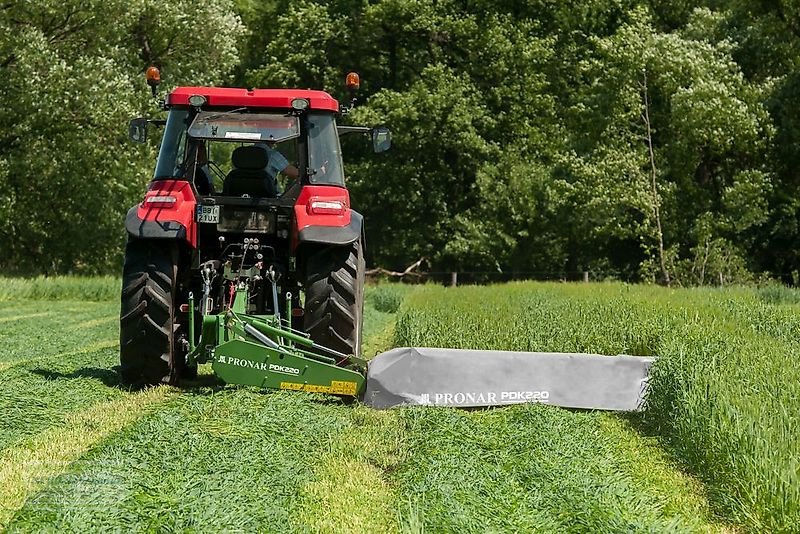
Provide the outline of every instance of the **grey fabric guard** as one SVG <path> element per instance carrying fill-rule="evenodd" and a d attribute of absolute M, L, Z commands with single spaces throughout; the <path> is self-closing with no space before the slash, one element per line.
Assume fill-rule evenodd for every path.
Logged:
<path fill-rule="evenodd" d="M 463 407 L 495 406 L 531 402 L 538 402 L 565 407 L 604 410 L 632 411 L 639 409 L 647 382 L 648 371 L 655 358 L 622 355 L 610 356 L 583 354 L 466 350 L 427 348 L 397 348 L 377 355 L 369 364 L 364 403 L 378 409 L 404 405 L 429 405 Z"/>

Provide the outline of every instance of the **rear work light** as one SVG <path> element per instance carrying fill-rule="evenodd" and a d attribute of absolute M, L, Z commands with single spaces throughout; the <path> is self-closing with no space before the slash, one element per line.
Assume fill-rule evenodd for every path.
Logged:
<path fill-rule="evenodd" d="M 296 110 L 301 111 L 308 109 L 310 103 L 307 99 L 301 98 L 296 98 L 291 101 L 291 107 Z"/>
<path fill-rule="evenodd" d="M 325 214 L 330 215 L 342 215 L 345 210 L 345 203 L 339 200 L 311 200 L 308 204 L 308 213 L 315 215 L 321 215 Z"/>
<path fill-rule="evenodd" d="M 153 195 L 145 198 L 144 203 L 146 207 L 172 207 L 177 201 L 176 197 L 172 196 L 162 195 Z"/>
<path fill-rule="evenodd" d="M 190 105 L 197 108 L 201 107 L 207 103 L 207 100 L 205 96 L 196 94 L 192 94 L 188 99 Z"/>

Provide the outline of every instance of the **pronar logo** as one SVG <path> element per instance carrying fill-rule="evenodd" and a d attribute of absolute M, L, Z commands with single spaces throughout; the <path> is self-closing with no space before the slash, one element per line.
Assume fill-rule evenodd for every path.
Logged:
<path fill-rule="evenodd" d="M 230 357 L 228 356 L 220 355 L 217 360 L 219 363 L 264 371 L 269 371 L 292 375 L 299 375 L 301 370 L 291 367 L 272 364 L 268 364 L 265 362 L 258 362 L 250 360 Z"/>
<path fill-rule="evenodd" d="M 445 393 L 425 393 L 420 395 L 420 404 L 429 405 L 460 405 L 464 404 L 475 405 L 490 405 L 508 403 L 535 402 L 540 402 L 545 403 L 549 402 L 549 391 L 505 391 L 493 392 L 467 392 Z"/>
<path fill-rule="evenodd" d="M 258 362 L 250 360 L 230 357 L 228 356 L 220 355 L 217 360 L 219 363 L 254 369 L 264 371 L 268 371 L 267 363 L 263 362 Z"/>

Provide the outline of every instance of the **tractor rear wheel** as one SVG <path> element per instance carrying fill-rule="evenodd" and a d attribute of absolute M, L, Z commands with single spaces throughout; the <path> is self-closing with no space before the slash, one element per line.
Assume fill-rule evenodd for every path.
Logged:
<path fill-rule="evenodd" d="M 182 370 L 182 353 L 178 350 L 177 335 L 178 324 L 175 319 L 175 304 L 178 255 L 177 245 L 173 242 L 142 240 L 130 240 L 126 246 L 121 297 L 120 326 L 120 375 L 124 383 L 140 386 L 160 383 L 175 384 Z"/>
<path fill-rule="evenodd" d="M 320 249 L 312 253 L 306 262 L 304 329 L 315 343 L 343 353 L 360 357 L 363 320 L 363 292 L 365 267 L 361 239 L 348 246 L 333 246 Z"/>

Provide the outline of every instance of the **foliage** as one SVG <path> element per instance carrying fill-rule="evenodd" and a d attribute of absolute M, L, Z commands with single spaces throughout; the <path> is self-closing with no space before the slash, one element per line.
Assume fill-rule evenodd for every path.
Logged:
<path fill-rule="evenodd" d="M 369 100 L 353 120 L 389 124 L 395 133 L 393 152 L 371 160 L 357 146 L 345 146 L 357 162 L 350 167 L 354 201 L 366 214 L 373 261 L 397 268 L 424 255 L 435 270 L 480 270 L 528 273 L 591 270 L 626 278 L 669 279 L 683 285 L 744 281 L 749 271 L 774 268 L 754 256 L 775 206 L 776 168 L 769 159 L 776 128 L 767 106 L 773 85 L 748 81 L 737 62 L 735 35 L 727 27 L 743 13 L 714 10 L 704 5 L 597 1 L 579 8 L 541 3 L 512 8 L 479 2 L 466 6 L 448 2 L 411 2 L 396 0 L 374 4 L 301 2 L 287 6 L 278 19 L 285 24 L 266 42 L 261 65 L 244 74 L 249 83 L 321 86 L 339 92 L 337 74 L 354 67 L 361 71 Z M 290 29 L 310 20 L 317 31 L 298 49 Z"/>
<path fill-rule="evenodd" d="M 768 272 L 788 282 L 800 264 L 800 227 L 797 223 L 800 120 L 795 102 L 800 80 L 800 36 L 797 10 L 785 3 L 733 1 L 591 0 L 578 6 L 546 0 L 518 3 L 411 0 L 354 1 L 218 0 L 199 2 L 14 0 L 0 7 L 0 119 L 5 126 L 0 136 L 0 267 L 25 274 L 117 271 L 124 237 L 119 221 L 140 196 L 154 160 L 155 146 L 135 147 L 125 142 L 125 123 L 131 116 L 155 113 L 140 73 L 152 62 L 162 67 L 166 86 L 231 83 L 246 86 L 323 88 L 342 98 L 342 76 L 351 69 L 362 73 L 361 107 L 348 119 L 354 123 L 388 124 L 394 131 L 394 148 L 386 154 L 371 155 L 362 140 L 344 139 L 353 205 L 367 217 L 368 262 L 397 270 L 424 256 L 433 271 L 486 271 L 518 276 L 593 271 L 594 275 L 689 285 L 742 282 Z"/>
<path fill-rule="evenodd" d="M 103 272 L 117 269 L 124 237 L 121 227 L 125 212 L 140 198 L 154 159 L 153 147 L 136 148 L 127 141 L 127 120 L 153 108 L 141 73 L 152 63 L 161 66 L 168 85 L 220 83 L 238 60 L 237 41 L 243 29 L 227 0 L 197 3 L 188 1 L 165 3 L 148 0 L 99 2 L 38 0 L 5 2 L 0 11 L 0 100 L 0 122 L 5 125 L 0 135 L 0 248 L 4 252 L 0 264 L 5 270 L 27 273 Z"/>

